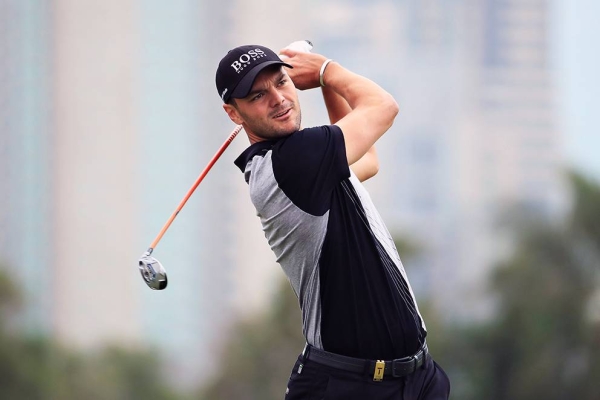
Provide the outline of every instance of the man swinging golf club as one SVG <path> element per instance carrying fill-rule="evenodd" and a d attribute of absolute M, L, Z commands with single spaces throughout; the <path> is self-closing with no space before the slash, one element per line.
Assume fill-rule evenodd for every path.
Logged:
<path fill-rule="evenodd" d="M 234 161 L 243 173 L 268 242 L 299 299 L 303 320 L 303 331 L 307 344 L 293 368 L 286 393 L 286 400 L 306 399 L 373 400 L 383 399 L 424 400 L 448 400 L 450 385 L 447 376 L 429 355 L 425 338 L 427 333 L 404 269 L 391 237 L 361 182 L 378 172 L 378 162 L 374 144 L 391 126 L 398 112 L 398 106 L 392 96 L 372 81 L 319 54 L 283 49 L 284 61 L 270 49 L 259 45 L 239 46 L 228 52 L 220 62 L 216 74 L 216 86 L 225 111 L 233 122 L 242 126 L 252 144 Z M 321 87 L 331 124 L 302 129 L 300 107 L 296 90 L 307 90 Z"/>

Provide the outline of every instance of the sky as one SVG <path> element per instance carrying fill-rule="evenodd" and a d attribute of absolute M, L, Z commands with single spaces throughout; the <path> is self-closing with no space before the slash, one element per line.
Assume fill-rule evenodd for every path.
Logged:
<path fill-rule="evenodd" d="M 563 0 L 555 2 L 556 31 L 555 36 L 557 73 L 559 101 L 564 114 L 562 117 L 567 160 L 574 167 L 600 182 L 600 81 L 599 77 L 600 65 L 600 30 L 597 18 L 600 13 L 600 2 L 596 0 Z"/>

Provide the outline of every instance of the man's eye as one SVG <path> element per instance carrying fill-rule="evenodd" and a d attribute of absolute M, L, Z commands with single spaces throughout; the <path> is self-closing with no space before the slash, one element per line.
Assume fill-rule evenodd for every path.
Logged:
<path fill-rule="evenodd" d="M 251 101 L 254 101 L 259 99 L 264 95 L 261 93 L 257 94 L 256 96 L 252 97 Z"/>
<path fill-rule="evenodd" d="M 287 79 L 283 79 L 279 82 L 279 86 L 283 86 L 286 82 L 287 84 Z"/>

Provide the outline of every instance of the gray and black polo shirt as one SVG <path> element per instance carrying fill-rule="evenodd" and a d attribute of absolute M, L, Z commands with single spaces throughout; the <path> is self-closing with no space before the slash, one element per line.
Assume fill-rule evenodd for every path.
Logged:
<path fill-rule="evenodd" d="M 414 354 L 425 340 L 426 331 L 413 294 L 392 238 L 363 186 L 350 169 L 347 163 L 344 138 L 341 129 L 335 125 L 302 129 L 280 140 L 258 142 L 246 149 L 234 163 L 244 172 L 249 187 L 251 199 L 261 220 L 266 237 L 299 300 L 303 318 L 303 332 L 308 343 L 323 350 L 352 357 L 371 359 L 394 359 Z"/>

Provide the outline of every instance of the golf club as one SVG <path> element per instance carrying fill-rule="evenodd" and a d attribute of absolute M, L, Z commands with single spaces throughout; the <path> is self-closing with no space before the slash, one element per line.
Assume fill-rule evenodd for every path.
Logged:
<path fill-rule="evenodd" d="M 193 185 L 189 190 L 149 247 L 139 260 L 139 269 L 142 277 L 148 286 L 154 290 L 161 290 L 166 288 L 168 282 L 166 272 L 161 263 L 151 255 L 159 242 L 176 217 L 203 179 L 233 140 L 241 130 L 243 126 L 237 125 L 230 135 L 215 154 L 201 173 Z"/>
<path fill-rule="evenodd" d="M 148 286 L 154 290 L 161 290 L 166 288 L 168 282 L 165 269 L 159 261 L 151 255 L 157 245 L 180 211 L 214 164 L 241 130 L 242 126 L 238 125 L 219 149 L 202 172 L 163 227 L 148 249 L 139 260 L 139 269 L 142 277 Z M 286 47 L 299 51 L 309 52 L 313 46 L 309 40 L 301 40 L 292 43 Z M 287 58 L 284 54 L 281 58 Z"/>

